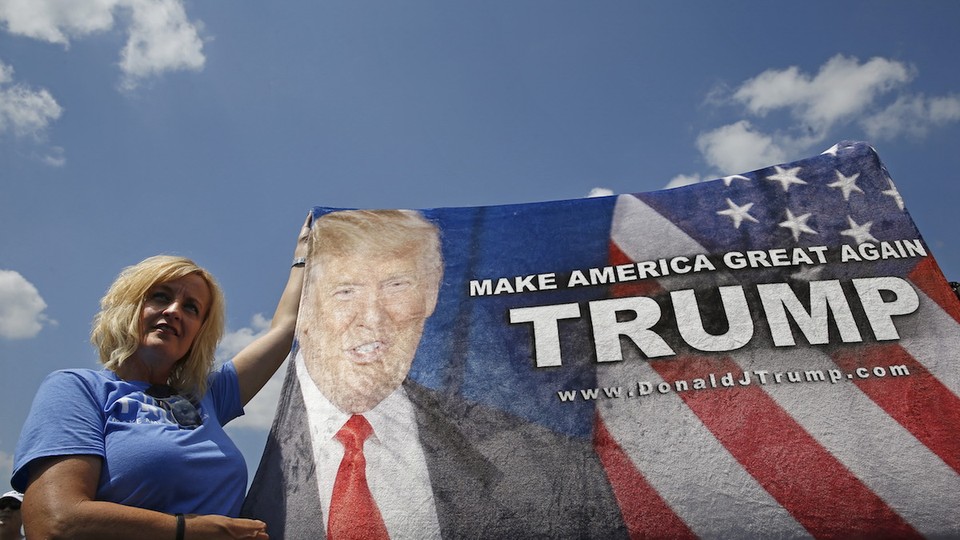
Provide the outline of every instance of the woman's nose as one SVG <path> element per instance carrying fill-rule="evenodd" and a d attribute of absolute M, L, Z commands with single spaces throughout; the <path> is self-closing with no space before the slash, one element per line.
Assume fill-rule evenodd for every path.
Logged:
<path fill-rule="evenodd" d="M 162 312 L 164 316 L 180 318 L 182 309 L 180 302 L 174 301 L 167 306 Z"/>

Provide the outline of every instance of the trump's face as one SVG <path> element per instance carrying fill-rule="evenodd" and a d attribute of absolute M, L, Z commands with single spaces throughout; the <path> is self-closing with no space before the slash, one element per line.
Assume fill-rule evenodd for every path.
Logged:
<path fill-rule="evenodd" d="M 301 316 L 299 341 L 307 369 L 323 394 L 343 412 L 361 413 L 371 409 L 399 386 L 409 371 L 427 318 L 432 314 L 436 301 L 437 277 L 424 271 L 420 255 L 414 252 L 390 255 L 367 253 L 319 257 L 309 271 L 309 288 Z"/>

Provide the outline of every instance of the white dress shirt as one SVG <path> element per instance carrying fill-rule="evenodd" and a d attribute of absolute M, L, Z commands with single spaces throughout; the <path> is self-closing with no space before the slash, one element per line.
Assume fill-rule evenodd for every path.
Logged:
<path fill-rule="evenodd" d="M 439 523 L 424 452 L 420 446 L 414 408 L 401 385 L 373 409 L 363 414 L 375 431 L 364 444 L 364 456 L 367 462 L 366 475 L 370 491 L 383 517 L 388 533 L 392 539 L 421 539 L 440 538 Z M 333 437 L 352 415 L 341 411 L 322 394 L 308 373 L 302 355 L 298 352 L 295 360 L 297 375 L 304 400 L 311 436 L 324 524 L 326 524 L 335 480 L 344 451 L 341 443 Z"/>

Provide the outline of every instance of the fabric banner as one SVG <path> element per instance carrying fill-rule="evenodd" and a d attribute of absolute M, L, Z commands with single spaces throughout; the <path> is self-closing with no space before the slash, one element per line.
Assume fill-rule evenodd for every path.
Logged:
<path fill-rule="evenodd" d="M 960 537 L 960 303 L 949 287 L 875 151 L 867 144 L 842 142 L 820 156 L 694 185 L 657 192 L 534 204 L 413 211 L 356 211 L 316 207 L 297 339 L 266 450 L 244 506 L 244 514 L 267 521 L 271 537 L 522 538 Z"/>

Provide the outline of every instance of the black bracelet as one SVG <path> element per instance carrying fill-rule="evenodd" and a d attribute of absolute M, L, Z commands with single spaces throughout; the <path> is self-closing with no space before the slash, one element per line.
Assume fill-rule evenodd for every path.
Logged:
<path fill-rule="evenodd" d="M 184 540 L 185 534 L 185 518 L 183 513 L 177 513 L 176 516 L 177 523 L 176 528 L 176 540 Z"/>

